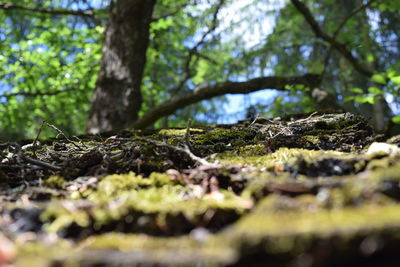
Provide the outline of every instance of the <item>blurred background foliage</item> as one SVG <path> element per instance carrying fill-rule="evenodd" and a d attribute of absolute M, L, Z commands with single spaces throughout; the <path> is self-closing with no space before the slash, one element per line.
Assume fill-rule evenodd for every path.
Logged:
<path fill-rule="evenodd" d="M 226 0 L 217 17 L 217 21 L 213 22 L 216 0 L 158 0 L 154 14 L 155 19 L 151 26 L 151 37 L 142 89 L 144 100 L 141 114 L 175 95 L 190 90 L 196 85 L 211 84 L 228 80 L 241 81 L 262 76 L 285 76 L 309 73 L 324 73 L 321 89 L 331 93 L 346 110 L 365 115 L 380 131 L 378 123 L 385 121 L 384 130 L 392 130 L 394 123 L 400 123 L 399 91 L 400 87 L 400 2 L 396 0 L 355 1 L 339 0 L 305 1 L 323 30 L 333 35 L 342 22 L 346 21 L 337 34 L 337 40 L 345 44 L 362 63 L 374 70 L 374 76 L 368 77 L 356 71 L 350 63 L 328 45 L 316 37 L 302 15 L 289 1 L 281 0 Z M 53 10 L 91 10 L 96 16 L 60 15 L 21 9 L 0 9 L 0 140 L 9 140 L 35 137 L 43 119 L 56 125 L 68 135 L 84 134 L 90 100 L 95 86 L 101 57 L 102 37 L 107 17 L 107 8 L 111 1 L 93 0 L 3 0 L 0 4 L 15 4 L 31 8 L 47 8 Z M 234 122 L 251 114 L 270 117 L 281 116 L 295 112 L 309 112 L 315 110 L 315 105 L 307 92 L 298 88 L 291 88 L 287 92 L 266 90 L 242 97 L 225 96 L 195 104 L 157 122 L 154 127 L 184 126 L 190 117 L 198 123 Z M 53 130 L 44 128 L 42 137 L 55 135 Z M 367 8 L 355 12 L 360 6 L 369 4 Z M 189 52 L 197 45 L 196 53 Z M 215 22 L 215 29 L 207 34 Z M 375 116 L 378 110 L 381 116 Z"/>

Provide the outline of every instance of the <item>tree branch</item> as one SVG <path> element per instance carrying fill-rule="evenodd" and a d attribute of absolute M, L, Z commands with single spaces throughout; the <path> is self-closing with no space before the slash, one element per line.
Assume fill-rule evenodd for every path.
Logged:
<path fill-rule="evenodd" d="M 376 1 L 377 0 L 371 0 L 365 4 L 361 4 L 360 6 L 356 8 L 345 17 L 339 25 L 333 34 L 332 38 L 335 39 L 336 39 L 340 32 L 349 20 L 354 16 L 371 5 L 372 3 Z M 326 56 L 324 60 L 324 68 L 322 72 L 322 76 L 324 76 L 326 72 L 327 68 L 330 59 L 331 53 L 332 55 L 333 46 L 331 45 Z"/>
<path fill-rule="evenodd" d="M 177 6 L 175 10 L 170 12 L 168 12 L 152 18 L 151 21 L 152 22 L 158 21 L 158 20 L 170 17 L 171 16 L 173 16 L 180 12 L 180 11 L 191 4 L 189 1 L 188 3 L 187 3 Z"/>
<path fill-rule="evenodd" d="M 339 25 L 335 31 L 333 35 L 333 38 L 336 39 L 336 38 L 342 29 L 349 20 L 358 13 L 370 6 L 372 3 L 376 1 L 377 0 L 371 0 L 365 4 L 363 4 L 356 8 L 349 14 L 343 20 Z"/>
<path fill-rule="evenodd" d="M 369 77 L 373 76 L 373 71 L 368 68 L 363 64 L 355 57 L 353 55 L 350 50 L 347 49 L 345 44 L 339 42 L 333 37 L 324 32 L 320 27 L 308 8 L 299 0 L 291 0 L 292 3 L 298 10 L 303 16 L 307 22 L 310 26 L 317 38 L 322 39 L 328 43 L 346 58 L 353 66 L 357 71 Z"/>
<path fill-rule="evenodd" d="M 70 91 L 78 91 L 78 89 L 70 88 L 66 88 L 68 89 L 56 90 L 58 91 L 44 92 L 35 92 L 37 93 L 29 92 L 19 92 L 7 94 L 0 95 L 0 98 L 3 97 L 8 99 L 13 97 L 20 96 L 30 97 L 47 96 L 56 95 L 62 93 Z"/>
<path fill-rule="evenodd" d="M 96 19 L 96 15 L 94 11 L 92 10 L 79 10 L 57 9 L 52 9 L 44 8 L 30 7 L 9 3 L 4 3 L 0 2 L 0 9 L 7 10 L 21 10 L 40 13 L 44 14 L 57 15 L 55 16 L 62 15 L 70 15 L 77 16 L 88 17 Z"/>
<path fill-rule="evenodd" d="M 203 34 L 197 43 L 195 43 L 193 47 L 189 49 L 188 50 L 188 55 L 185 60 L 183 74 L 181 79 L 174 87 L 169 90 L 170 94 L 177 94 L 182 88 L 185 84 L 192 76 L 191 64 L 194 56 L 198 56 L 198 48 L 205 43 L 207 36 L 211 34 L 217 27 L 218 23 L 218 15 L 225 1 L 226 0 L 219 0 L 219 2 L 215 5 L 215 9 L 212 15 L 212 19 L 210 27 Z"/>
<path fill-rule="evenodd" d="M 151 22 L 155 22 L 159 20 L 167 18 L 171 16 L 173 16 L 180 12 L 182 8 L 183 8 L 188 5 L 187 4 L 183 5 L 179 8 L 175 10 L 161 15 L 156 17 L 153 17 L 151 20 Z"/>
<path fill-rule="evenodd" d="M 177 110 L 200 101 L 227 94 L 245 94 L 265 89 L 287 90 L 287 85 L 302 84 L 314 88 L 320 84 L 320 76 L 315 74 L 307 74 L 302 76 L 288 77 L 281 77 L 275 76 L 255 78 L 244 82 L 231 82 L 229 81 L 212 85 L 200 87 L 186 93 L 178 95 L 163 103 L 147 111 L 146 114 L 133 123 L 131 127 L 137 129 L 144 128 L 152 124 L 159 119 L 173 113 Z"/>
<path fill-rule="evenodd" d="M 167 18 L 176 14 L 180 11 L 181 11 L 181 9 L 177 9 L 177 10 L 166 13 L 157 17 L 153 17 L 151 20 L 151 22 L 154 22 L 162 19 Z"/>

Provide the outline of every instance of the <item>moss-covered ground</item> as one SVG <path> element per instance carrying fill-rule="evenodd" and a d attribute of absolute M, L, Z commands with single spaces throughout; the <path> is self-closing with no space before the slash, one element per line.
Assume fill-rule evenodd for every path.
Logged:
<path fill-rule="evenodd" d="M 322 114 L 314 113 L 292 118 L 268 119 L 261 118 L 236 124 L 180 129 L 129 131 L 99 135 L 0 144 L 0 265 L 29 266 L 193 266 L 344 266 L 396 266 L 400 241 L 400 150 L 396 137 L 386 140 L 381 136 L 375 136 L 365 119 L 348 113 L 338 114 Z"/>

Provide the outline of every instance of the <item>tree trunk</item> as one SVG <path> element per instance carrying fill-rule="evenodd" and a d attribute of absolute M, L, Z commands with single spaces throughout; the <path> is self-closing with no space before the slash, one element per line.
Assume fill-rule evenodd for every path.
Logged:
<path fill-rule="evenodd" d="M 120 130 L 130 126 L 138 117 L 138 113 L 142 103 L 141 85 L 143 73 L 146 61 L 146 52 L 149 41 L 149 31 L 153 10 L 156 0 L 119 0 L 111 3 L 107 25 L 105 31 L 105 35 L 101 68 L 94 93 L 89 113 L 88 130 L 92 133 L 96 133 L 113 130 Z"/>

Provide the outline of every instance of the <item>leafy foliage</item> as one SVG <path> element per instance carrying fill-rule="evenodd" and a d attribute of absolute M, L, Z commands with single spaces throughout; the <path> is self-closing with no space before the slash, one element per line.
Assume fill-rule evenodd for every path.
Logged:
<path fill-rule="evenodd" d="M 1 35 L 7 37 L 2 43 L 0 60 L 4 67 L 0 69 L 1 84 L 0 89 L 3 94 L 0 98 L 1 138 L 11 139 L 33 136 L 37 133 L 41 120 L 47 120 L 58 125 L 69 134 L 80 133 L 85 127 L 85 120 L 91 93 L 94 88 L 97 74 L 99 70 L 98 62 L 101 56 L 101 46 L 99 42 L 102 32 L 102 26 L 91 26 L 76 18 L 64 17 L 54 17 L 42 14 L 29 15 L 25 12 L 16 10 L 17 11 L 0 11 L 1 27 Z M 50 134 L 51 129 L 44 129 L 44 135 Z M 49 0 L 43 6 L 53 6 Z"/>
<path fill-rule="evenodd" d="M 397 0 L 376 0 L 370 5 L 363 1 L 305 1 L 307 6 L 324 32 L 336 38 L 362 63 L 374 71 L 373 77 L 367 77 L 360 73 L 340 54 L 327 43 L 316 37 L 301 13 L 289 1 L 271 0 L 266 2 L 258 0 L 249 2 L 236 0 L 227 1 L 219 8 L 219 1 L 201 0 L 186 1 L 159 0 L 154 11 L 154 20 L 151 24 L 151 37 L 142 89 L 144 100 L 141 115 L 173 96 L 192 90 L 198 86 L 230 80 L 236 81 L 268 75 L 286 76 L 307 73 L 324 73 L 321 88 L 335 96 L 338 102 L 351 111 L 359 110 L 368 117 L 374 114 L 373 105 L 380 101 L 386 108 L 385 119 L 399 113 L 400 66 L 398 62 L 400 43 L 399 16 L 400 6 Z M 9 0 L 2 2 L 33 8 L 85 10 L 94 10 L 96 17 L 57 15 L 21 9 L 0 10 L 0 117 L 0 138 L 12 139 L 36 136 L 41 120 L 49 120 L 70 135 L 84 132 L 87 112 L 99 69 L 102 38 L 109 1 L 57 0 L 16 1 Z M 276 99 L 267 105 L 261 101 L 255 105 L 258 113 L 275 116 L 298 111 L 310 111 L 316 108 L 308 91 L 295 87 L 289 92 L 279 92 Z M 220 105 L 228 100 L 226 96 L 192 105 L 157 123 L 155 127 L 185 125 L 188 118 L 193 118 L 197 123 L 215 121 L 226 113 Z M 51 135 L 51 129 L 45 129 L 43 135 Z"/>

